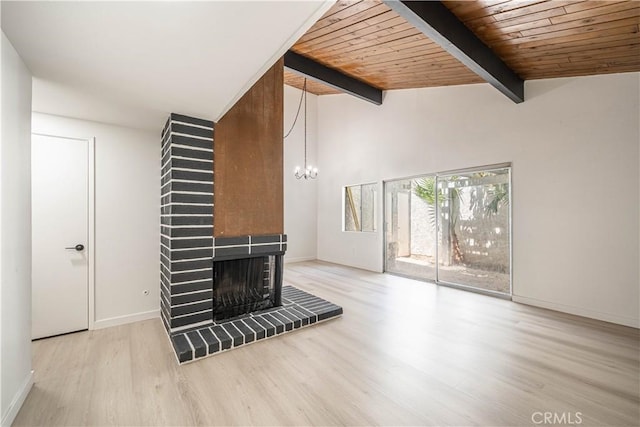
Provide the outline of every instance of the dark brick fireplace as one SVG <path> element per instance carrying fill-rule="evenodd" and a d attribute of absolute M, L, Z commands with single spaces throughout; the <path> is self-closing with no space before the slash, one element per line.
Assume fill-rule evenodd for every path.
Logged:
<path fill-rule="evenodd" d="M 322 299 L 289 286 L 283 286 L 283 257 L 287 248 L 287 236 L 283 234 L 255 235 L 214 237 L 214 122 L 171 113 L 162 133 L 161 282 L 161 316 L 179 361 L 183 363 L 304 327 L 341 315 L 342 308 Z"/>
<path fill-rule="evenodd" d="M 283 260 L 287 247 L 287 237 L 284 233 L 283 192 L 283 127 L 282 118 L 283 64 L 281 59 L 217 123 L 172 113 L 162 131 L 161 255 L 161 316 L 179 362 L 183 363 L 317 323 L 342 314 L 342 308 L 290 286 L 283 286 Z"/>

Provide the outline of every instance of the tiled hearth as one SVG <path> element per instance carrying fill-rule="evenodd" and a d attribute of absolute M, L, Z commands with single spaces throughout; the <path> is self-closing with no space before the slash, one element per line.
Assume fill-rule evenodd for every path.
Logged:
<path fill-rule="evenodd" d="M 171 340 L 180 364 L 242 346 L 311 325 L 340 316 L 343 312 L 342 307 L 291 286 L 283 286 L 282 291 L 282 306 L 258 312 L 251 313 L 221 322 L 214 322 L 210 325 L 179 332 L 171 335 Z"/>

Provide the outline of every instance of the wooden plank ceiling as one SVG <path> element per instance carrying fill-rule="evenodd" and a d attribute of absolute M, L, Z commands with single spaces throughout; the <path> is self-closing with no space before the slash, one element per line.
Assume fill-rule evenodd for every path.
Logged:
<path fill-rule="evenodd" d="M 475 1 L 443 1 L 449 9 L 523 79 L 533 79 L 640 71 L 640 1 L 479 0 Z M 480 83 L 482 79 L 471 71 L 378 0 L 339 0 L 290 50 L 384 90 Z M 307 83 L 310 93 L 323 94 L 339 93 L 335 89 L 316 83 Z M 301 89 L 303 79 L 291 72 L 285 72 L 285 83 Z"/>

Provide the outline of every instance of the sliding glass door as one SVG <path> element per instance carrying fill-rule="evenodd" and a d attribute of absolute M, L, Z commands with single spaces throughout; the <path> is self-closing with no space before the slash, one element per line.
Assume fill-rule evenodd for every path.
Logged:
<path fill-rule="evenodd" d="M 385 267 L 386 271 L 402 275 L 428 280 L 436 280 L 436 268 L 435 209 L 424 202 L 418 195 L 416 191 L 416 182 L 412 179 L 400 180 L 385 182 Z"/>
<path fill-rule="evenodd" d="M 385 271 L 435 282 L 473 288 L 493 293 L 510 294 L 511 289 L 510 206 L 510 167 L 492 169 L 460 171 L 453 173 L 420 176 L 416 178 L 389 181 L 385 182 Z"/>
<path fill-rule="evenodd" d="M 438 176 L 437 181 L 438 194 L 441 198 L 438 208 L 438 247 L 439 251 L 437 279 L 441 282 L 469 286 L 485 290 L 503 293 L 510 293 L 510 190 L 509 168 L 480 171 L 467 173 L 463 172 Z"/>

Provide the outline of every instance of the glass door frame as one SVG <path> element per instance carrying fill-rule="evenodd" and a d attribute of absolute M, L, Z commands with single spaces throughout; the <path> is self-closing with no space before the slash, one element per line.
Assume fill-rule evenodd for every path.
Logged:
<path fill-rule="evenodd" d="M 496 297 L 504 299 L 511 300 L 513 293 L 513 215 L 512 180 L 512 164 L 509 162 L 497 164 L 420 174 L 398 178 L 386 179 L 382 181 L 382 196 L 383 236 L 382 240 L 383 244 L 383 272 L 389 274 L 444 286 Z M 483 172 L 490 172 L 505 169 L 508 171 L 509 195 L 508 217 L 509 223 L 509 292 L 505 293 L 479 288 L 473 286 L 444 281 L 439 280 L 439 243 L 437 238 L 440 227 L 438 219 L 440 214 L 440 210 L 438 196 L 438 191 L 435 191 L 435 207 L 436 223 L 435 228 L 436 240 L 435 251 L 436 257 L 435 280 L 426 279 L 405 274 L 398 273 L 387 270 L 387 201 L 387 183 L 399 181 L 430 177 L 435 178 L 435 186 L 438 188 L 439 179 L 444 176 L 466 173 Z"/>
<path fill-rule="evenodd" d="M 408 274 L 404 274 L 399 272 L 387 271 L 387 249 L 388 245 L 387 238 L 387 184 L 400 181 L 414 180 L 420 178 L 434 178 L 434 183 L 437 183 L 437 173 L 431 173 L 429 174 L 422 174 L 399 178 L 387 179 L 382 181 L 382 230 L 383 234 L 382 238 L 383 248 L 383 273 L 386 273 L 401 277 L 433 283 L 437 284 L 437 269 L 438 252 L 437 231 L 438 230 L 437 219 L 438 211 L 434 209 L 434 214 L 436 219 L 434 228 L 436 236 L 435 243 L 435 257 L 436 263 L 434 268 L 435 272 L 435 279 L 433 280 Z M 436 196 L 436 205 L 437 203 L 437 194 Z"/>

